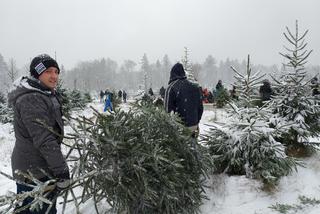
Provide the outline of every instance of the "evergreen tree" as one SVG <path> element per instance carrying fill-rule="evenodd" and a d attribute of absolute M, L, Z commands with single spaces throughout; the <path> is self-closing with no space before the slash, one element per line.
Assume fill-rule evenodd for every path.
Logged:
<path fill-rule="evenodd" d="M 190 130 L 183 126 L 178 116 L 168 114 L 161 108 L 142 105 L 136 105 L 127 112 L 117 111 L 111 114 L 102 114 L 96 113 L 97 118 L 95 123 L 87 119 L 79 120 L 76 130 L 75 141 L 71 148 L 80 154 L 72 156 L 77 157 L 72 177 L 80 177 L 93 171 L 100 172 L 83 181 L 81 185 L 84 189 L 80 198 L 85 199 L 93 198 L 96 204 L 103 200 L 107 200 L 111 207 L 113 212 L 118 213 L 140 214 L 147 213 L 197 213 L 204 197 L 204 186 L 206 173 L 211 166 L 211 160 L 205 147 L 196 144 L 191 136 Z"/>
<path fill-rule="evenodd" d="M 6 103 L 0 103 L 0 123 L 9 123 L 13 122 L 13 112 L 12 108 L 8 107 L 8 104 Z"/>
<path fill-rule="evenodd" d="M 9 66 L 8 73 L 7 72 L 10 82 L 13 83 L 15 81 L 18 76 L 18 70 L 16 66 L 16 62 L 12 57 L 9 62 Z"/>
<path fill-rule="evenodd" d="M 216 95 L 215 100 L 217 109 L 218 108 L 222 108 L 227 104 L 230 99 L 230 97 L 226 89 L 224 88 L 222 88 Z"/>
<path fill-rule="evenodd" d="M 152 65 L 152 69 L 151 69 L 153 73 L 152 73 L 151 77 L 152 75 L 152 82 L 151 86 L 154 88 L 159 88 L 163 85 L 161 83 L 163 78 L 162 67 L 161 62 L 160 64 L 160 60 L 157 60 L 155 64 Z"/>
<path fill-rule="evenodd" d="M 84 108 L 86 104 L 80 91 L 75 89 L 71 91 L 69 96 L 71 105 L 71 109 L 84 109 Z"/>
<path fill-rule="evenodd" d="M 163 77 L 162 82 L 162 86 L 166 86 L 168 83 L 170 76 L 170 70 L 172 66 L 172 65 L 167 54 L 163 57 L 162 62 L 162 71 Z"/>
<path fill-rule="evenodd" d="M 289 149 L 297 147 L 303 147 L 307 149 L 312 149 L 316 146 L 309 142 L 308 138 L 312 136 L 319 136 L 320 130 L 318 118 L 319 118 L 320 112 L 319 103 L 316 98 L 311 95 L 311 85 L 310 80 L 306 80 L 307 76 L 305 66 L 308 58 L 312 51 L 306 50 L 307 43 L 305 41 L 305 37 L 309 31 L 307 30 L 301 35 L 299 34 L 298 21 L 296 21 L 295 32 L 293 34 L 287 26 L 286 28 L 287 32 L 283 33 L 291 48 L 285 47 L 287 53 L 280 53 L 288 62 L 284 65 L 284 69 L 279 79 L 273 78 L 276 83 L 274 86 L 276 89 L 277 94 L 274 98 L 275 105 L 274 106 L 274 111 L 282 118 L 281 122 L 292 126 L 288 131 L 283 133 L 281 140 L 284 144 L 288 145 Z"/>
<path fill-rule="evenodd" d="M 212 86 L 213 82 L 212 81 L 217 78 L 217 75 L 218 69 L 216 65 L 216 59 L 211 56 L 213 55 L 209 55 L 205 60 L 205 61 L 202 66 L 203 69 L 202 70 L 200 77 L 200 82 L 206 84 L 204 85 Z"/>
<path fill-rule="evenodd" d="M 8 75 L 7 76 L 8 72 L 8 67 L 2 55 L 0 53 L 0 91 L 5 91 L 5 89 L 6 89 L 8 85 L 7 83 L 9 82 Z"/>
<path fill-rule="evenodd" d="M 230 103 L 232 108 L 228 111 L 228 122 L 222 125 L 215 125 L 210 130 L 201 140 L 209 146 L 211 152 L 218 171 L 233 174 L 245 175 L 248 177 L 261 179 L 265 184 L 275 184 L 280 177 L 289 174 L 297 164 L 294 159 L 286 156 L 285 151 L 285 147 L 275 139 L 280 134 L 279 130 L 283 127 L 276 127 L 270 128 L 273 118 L 271 109 L 265 106 L 261 108 L 254 105 L 255 96 L 254 92 L 263 76 L 259 76 L 259 73 L 251 73 L 250 58 L 248 57 L 246 73 L 243 75 L 233 68 L 237 82 L 236 83 L 239 93 L 239 103 Z"/>
<path fill-rule="evenodd" d="M 188 48 L 186 47 L 184 47 L 184 55 L 181 61 L 183 65 L 184 69 L 186 73 L 187 79 L 194 83 L 197 83 L 197 79 L 196 81 L 195 76 L 193 72 L 192 65 L 192 64 L 189 58 L 189 52 L 190 52 Z"/>
<path fill-rule="evenodd" d="M 11 107 L 9 107 L 6 99 L 3 93 L 0 92 L 0 123 L 8 123 L 13 122 L 13 111 Z"/>
<path fill-rule="evenodd" d="M 123 88 L 124 85 L 126 85 L 126 88 L 132 88 L 132 89 L 136 87 L 138 80 L 136 73 L 139 73 L 134 71 L 137 64 L 134 61 L 130 60 L 125 60 L 123 63 L 122 67 L 121 65 L 121 70 L 119 78 L 117 87 L 115 88 Z"/>
<path fill-rule="evenodd" d="M 0 104 L 2 104 L 6 102 L 6 99 L 3 93 L 1 91 L 0 94 Z"/>
<path fill-rule="evenodd" d="M 250 63 L 250 57 L 248 54 L 248 57 L 246 65 L 246 73 L 244 74 L 239 73 L 236 68 L 232 66 L 231 67 L 235 74 L 234 76 L 235 80 L 234 84 L 236 91 L 237 94 L 241 94 L 240 98 L 238 100 L 237 105 L 241 107 L 247 108 L 254 107 L 256 106 L 256 102 L 260 99 L 257 93 L 258 89 L 261 84 L 261 80 L 266 75 L 262 75 L 258 72 L 252 73 L 252 69 Z"/>
<path fill-rule="evenodd" d="M 144 93 L 147 94 L 148 90 L 149 87 L 150 89 L 150 83 L 151 85 L 150 78 L 151 78 L 150 75 L 150 67 L 148 59 L 146 54 L 144 54 L 142 59 L 141 60 L 141 69 L 143 76 Z"/>
<path fill-rule="evenodd" d="M 89 92 L 87 92 L 83 94 L 83 98 L 85 103 L 87 104 L 92 102 L 93 101 L 91 96 Z"/>
<path fill-rule="evenodd" d="M 70 101 L 69 93 L 67 89 L 63 88 L 63 83 L 61 79 L 59 79 L 57 87 L 57 91 L 59 99 L 61 103 L 62 112 L 65 117 L 68 118 L 72 115 L 71 114 L 72 105 Z"/>
<path fill-rule="evenodd" d="M 217 108 L 221 108 L 225 106 L 228 102 L 230 99 L 230 98 L 229 94 L 227 90 L 222 83 L 222 80 L 219 80 L 215 88 L 215 90 L 213 90 L 213 93 Z"/>

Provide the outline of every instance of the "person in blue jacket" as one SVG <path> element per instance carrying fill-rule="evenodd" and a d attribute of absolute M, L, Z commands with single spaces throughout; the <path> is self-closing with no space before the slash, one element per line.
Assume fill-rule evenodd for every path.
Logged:
<path fill-rule="evenodd" d="M 107 91 L 106 96 L 104 110 L 105 113 L 109 108 L 111 112 L 112 110 L 113 112 L 112 99 L 111 94 L 112 93 L 108 92 Z"/>

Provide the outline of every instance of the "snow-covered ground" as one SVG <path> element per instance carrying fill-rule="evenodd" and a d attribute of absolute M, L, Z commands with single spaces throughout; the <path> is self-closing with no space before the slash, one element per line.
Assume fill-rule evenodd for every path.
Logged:
<path fill-rule="evenodd" d="M 277 188 L 268 192 L 262 190 L 262 185 L 259 181 L 246 178 L 245 176 L 238 176 L 216 175 L 210 178 L 208 182 L 207 196 L 208 198 L 201 207 L 201 213 L 206 214 L 259 214 L 280 213 L 270 208 L 270 206 L 278 204 L 288 204 L 294 207 L 289 213 L 306 214 L 320 214 L 320 206 L 318 202 L 313 205 L 304 205 L 299 202 L 298 197 L 303 196 L 320 200 L 320 155 L 319 153 L 305 160 L 304 158 L 305 167 L 298 167 L 298 170 L 290 175 L 281 179 Z M 0 170 L 11 175 L 11 165 L 10 160 L 11 152 L 13 148 L 15 139 L 12 125 L 8 124 L 0 124 Z M 226 119 L 226 113 L 220 109 L 206 108 L 203 115 L 200 126 L 200 132 L 203 133 L 210 128 L 205 124 L 209 124 L 215 121 L 222 121 Z M 11 191 L 15 192 L 15 183 L 4 176 L 0 175 L 0 195 L 4 195 L 7 191 Z M 81 213 L 95 213 L 92 203 L 89 201 L 86 205 L 82 206 Z M 92 115 L 92 110 L 87 109 L 78 114 L 83 114 L 89 117 Z M 97 102 L 92 105 L 97 109 L 102 111 L 103 105 Z M 71 214 L 76 213 L 72 207 L 67 207 L 66 212 Z M 61 213 L 61 205 L 58 205 L 58 213 Z M 121 108 L 128 109 L 128 105 L 124 104 Z M 66 127 L 66 131 L 71 130 Z"/>

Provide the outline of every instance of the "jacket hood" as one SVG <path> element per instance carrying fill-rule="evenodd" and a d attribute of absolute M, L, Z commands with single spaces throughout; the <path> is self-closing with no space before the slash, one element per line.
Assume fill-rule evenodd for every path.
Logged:
<path fill-rule="evenodd" d="M 39 80 L 32 77 L 19 77 L 13 84 L 13 85 L 8 94 L 8 102 L 9 106 L 14 106 L 16 102 L 16 101 L 20 96 L 28 93 L 37 92 L 42 93 L 48 95 L 52 94 L 51 90 L 43 85 Z"/>
<path fill-rule="evenodd" d="M 182 64 L 180 63 L 176 63 L 172 68 L 170 73 L 170 77 L 169 84 L 175 80 L 178 79 L 185 79 L 186 77 L 186 75 Z"/>

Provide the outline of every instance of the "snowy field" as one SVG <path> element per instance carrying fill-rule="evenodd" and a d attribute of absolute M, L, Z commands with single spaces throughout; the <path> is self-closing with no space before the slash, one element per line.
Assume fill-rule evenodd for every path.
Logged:
<path fill-rule="evenodd" d="M 262 185 L 259 181 L 249 179 L 244 176 L 238 176 L 216 175 L 210 178 L 208 182 L 207 196 L 208 198 L 201 207 L 201 213 L 206 214 L 258 214 L 281 213 L 269 207 L 278 203 L 292 205 L 292 209 L 285 213 L 310 214 L 320 214 L 320 206 L 318 202 L 312 205 L 304 204 L 299 201 L 299 196 L 304 196 L 320 200 L 320 154 L 318 153 L 312 157 L 303 160 L 305 167 L 298 167 L 297 172 L 293 172 L 290 176 L 284 177 L 280 180 L 280 183 L 276 189 L 270 192 L 266 192 L 261 189 Z M 12 125 L 8 124 L 0 124 L 0 170 L 11 175 L 11 167 L 10 160 L 11 152 L 13 148 L 15 139 Z M 208 127 L 206 124 L 210 124 L 214 121 L 225 121 L 226 113 L 222 110 L 216 109 L 206 106 L 200 125 L 200 132 L 204 134 Z M 15 183 L 4 176 L 0 175 L 0 194 L 3 195 L 10 191 L 15 192 Z M 81 213 L 88 214 L 95 213 L 92 203 L 88 202 L 87 204 L 81 207 Z M 89 108 L 78 114 L 83 114 L 89 117 L 92 116 L 92 112 Z M 99 103 L 93 103 L 93 107 L 102 111 L 103 106 Z M 77 212 L 71 207 L 67 207 L 66 213 L 72 214 Z M 58 204 L 58 213 L 61 213 L 62 206 Z M 122 105 L 122 109 L 128 109 L 128 105 Z M 66 131 L 71 130 L 66 127 Z"/>

